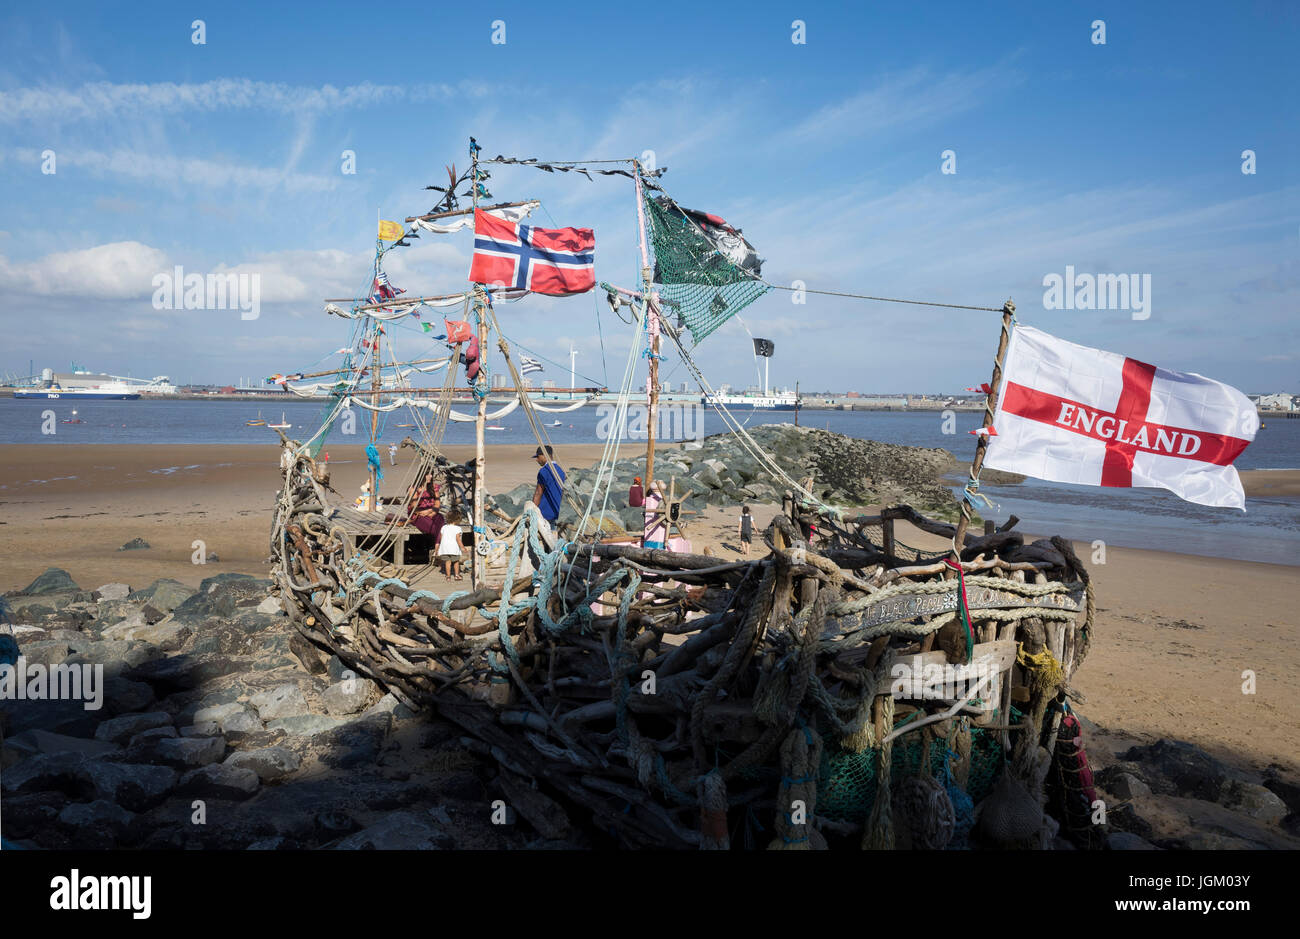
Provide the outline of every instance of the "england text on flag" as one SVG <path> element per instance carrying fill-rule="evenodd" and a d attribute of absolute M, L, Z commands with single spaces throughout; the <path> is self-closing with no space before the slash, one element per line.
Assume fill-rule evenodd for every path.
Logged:
<path fill-rule="evenodd" d="M 994 421 L 998 435 L 990 437 L 984 466 L 1053 481 L 1111 487 L 1163 487 L 1198 505 L 1244 508 L 1244 493 L 1233 462 L 1254 438 L 1259 423 L 1255 407 L 1238 389 L 1196 374 L 1171 371 L 1119 355 L 1074 344 L 1026 326 L 1017 326 L 1010 341 Z"/>
<path fill-rule="evenodd" d="M 544 367 L 540 361 L 528 356 L 524 355 L 520 357 L 521 369 L 521 373 L 526 375 L 530 373 L 543 371 Z"/>
<path fill-rule="evenodd" d="M 590 229 L 541 229 L 494 217 L 481 210 L 476 210 L 474 250 L 469 280 L 476 283 L 493 284 L 550 295 L 561 296 L 585 292 L 594 289 L 594 232 Z"/>

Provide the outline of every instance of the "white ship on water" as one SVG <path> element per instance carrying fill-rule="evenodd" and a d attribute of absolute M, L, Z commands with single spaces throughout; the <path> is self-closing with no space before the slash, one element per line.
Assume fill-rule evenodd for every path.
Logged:
<path fill-rule="evenodd" d="M 142 379 L 93 373 L 73 367 L 74 371 L 67 373 L 55 373 L 49 369 L 44 370 L 39 380 L 31 387 L 14 389 L 13 398 L 20 399 L 125 400 L 138 400 L 143 396 L 172 395 L 176 393 L 176 389 L 167 376 L 157 376 L 151 379 Z"/>
<path fill-rule="evenodd" d="M 753 338 L 755 356 L 764 359 L 763 384 L 761 391 L 756 389 L 737 394 L 727 394 L 727 386 L 722 386 L 717 393 L 705 393 L 701 398 L 701 403 L 706 407 L 715 407 L 722 406 L 728 409 L 783 410 L 796 410 L 799 406 L 797 392 L 790 390 L 782 390 L 769 387 L 768 378 L 770 363 L 775 347 L 773 342 L 767 339 Z"/>
<path fill-rule="evenodd" d="M 706 394 L 702 396 L 701 403 L 708 407 L 724 406 L 729 409 L 744 409 L 795 410 L 799 402 L 794 391 L 773 389 L 769 391 L 735 394 Z"/>

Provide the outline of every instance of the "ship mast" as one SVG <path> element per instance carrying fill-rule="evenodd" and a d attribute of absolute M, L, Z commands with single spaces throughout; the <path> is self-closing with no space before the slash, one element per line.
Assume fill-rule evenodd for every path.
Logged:
<path fill-rule="evenodd" d="M 476 423 L 476 455 L 472 509 L 473 542 L 471 564 L 471 586 L 476 589 L 483 584 L 485 568 L 485 554 L 480 553 L 486 535 L 484 522 L 485 482 L 485 427 L 487 408 L 487 394 L 477 395 Z M 486 295 L 476 288 L 474 302 L 476 311 L 479 363 L 478 379 L 483 379 L 483 367 L 487 354 L 487 318 L 483 306 Z M 471 138 L 471 190 L 476 221 L 479 196 L 478 149 Z"/>
<path fill-rule="evenodd" d="M 647 388 L 648 399 L 646 467 L 644 481 L 645 491 L 649 492 L 654 483 L 655 441 L 656 415 L 659 394 L 658 367 L 660 348 L 660 328 L 656 300 L 652 293 L 652 270 L 650 265 L 645 227 L 644 200 L 640 161 L 633 160 L 636 192 L 639 242 L 642 264 L 642 298 L 647 327 L 650 333 L 650 343 Z"/>
<path fill-rule="evenodd" d="M 370 334 L 372 361 L 372 405 L 378 406 L 378 392 L 381 386 L 380 357 L 378 335 L 379 321 L 371 315 L 370 320 L 371 329 Z M 369 495 L 367 501 L 367 509 L 373 513 L 379 505 L 377 467 L 370 462 L 369 471 Z M 370 426 L 370 445 L 377 448 L 378 422 L 378 410 L 372 408 Z M 375 269 L 372 275 L 372 283 L 378 272 L 380 259 L 382 255 L 382 242 L 377 236 Z M 377 210 L 376 232 L 378 233 L 379 211 Z"/>

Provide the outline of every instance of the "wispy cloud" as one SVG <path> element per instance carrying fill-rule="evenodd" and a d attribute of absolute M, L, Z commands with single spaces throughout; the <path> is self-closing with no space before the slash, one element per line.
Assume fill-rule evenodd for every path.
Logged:
<path fill-rule="evenodd" d="M 803 139 L 842 139 L 859 137 L 934 123 L 981 106 L 992 94 L 1005 94 L 1023 82 L 1024 76 L 1012 68 L 999 64 L 971 71 L 937 74 L 929 68 L 917 67 L 882 79 L 869 87 L 842 100 L 821 107 L 792 129 L 792 136 Z"/>
<path fill-rule="evenodd" d="M 106 82 L 87 83 L 75 88 L 25 88 L 0 93 L 0 121 L 93 120 L 136 115 L 237 110 L 262 110 L 295 114 L 339 111 L 395 102 L 419 103 L 484 94 L 487 88 L 480 83 L 444 84 L 385 85 L 367 82 L 339 88 L 332 85 L 306 86 L 238 79 L 219 79 L 201 83 L 160 83 L 126 84 Z"/>
<path fill-rule="evenodd" d="M 185 157 L 123 149 L 107 152 L 85 149 L 59 149 L 58 154 L 59 167 L 81 168 L 97 179 L 146 180 L 151 183 L 180 184 L 212 188 L 233 187 L 263 190 L 280 189 L 294 193 L 322 192 L 337 188 L 341 177 L 299 173 L 294 171 L 304 143 L 296 140 L 290 158 L 282 168 L 264 167 L 196 157 Z M 0 152 L 0 158 L 38 166 L 42 159 L 40 152 L 33 149 L 19 148 Z"/>

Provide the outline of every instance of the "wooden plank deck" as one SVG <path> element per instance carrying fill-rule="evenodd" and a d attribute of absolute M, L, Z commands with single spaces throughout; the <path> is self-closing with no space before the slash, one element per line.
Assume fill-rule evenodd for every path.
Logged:
<path fill-rule="evenodd" d="M 331 520 L 346 531 L 352 553 L 356 553 L 359 539 L 384 536 L 388 531 L 391 523 L 385 520 L 389 514 L 400 514 L 404 512 L 402 505 L 382 505 L 374 513 L 351 507 L 336 507 Z M 393 552 L 393 565 L 400 567 L 406 566 L 406 544 L 410 534 L 421 535 L 418 529 L 409 524 L 398 523 L 392 526 Z"/>

